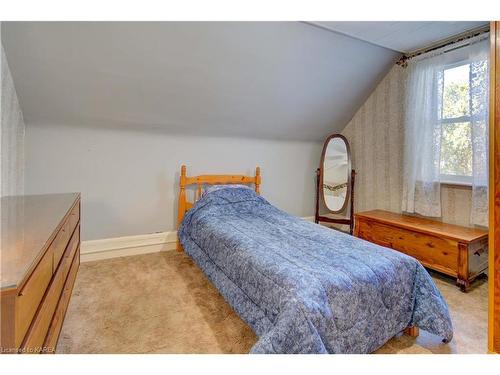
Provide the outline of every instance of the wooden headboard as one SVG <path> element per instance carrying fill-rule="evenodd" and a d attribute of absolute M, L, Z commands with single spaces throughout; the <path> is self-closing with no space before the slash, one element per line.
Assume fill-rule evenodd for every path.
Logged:
<path fill-rule="evenodd" d="M 200 199 L 205 185 L 234 184 L 254 184 L 256 193 L 259 194 L 261 181 L 260 171 L 260 167 L 256 167 L 255 176 L 237 175 L 201 175 L 188 177 L 186 174 L 186 165 L 181 166 L 179 199 L 178 204 L 178 216 L 177 229 L 178 229 L 183 219 L 186 212 L 193 206 L 194 202 L 188 202 L 186 198 L 186 186 L 191 185 L 197 185 L 195 196 L 195 201 Z M 180 244 L 179 239 L 177 239 L 177 250 L 182 252 L 182 247 Z"/>

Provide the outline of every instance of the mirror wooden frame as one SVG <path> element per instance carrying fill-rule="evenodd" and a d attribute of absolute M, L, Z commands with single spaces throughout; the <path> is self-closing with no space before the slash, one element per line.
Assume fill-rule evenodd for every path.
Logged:
<path fill-rule="evenodd" d="M 351 166 L 351 155 L 349 143 L 343 135 L 339 134 L 333 134 L 326 138 L 324 143 L 320 162 L 320 166 L 316 171 L 316 196 L 315 219 L 315 223 L 324 222 L 349 225 L 349 233 L 352 234 L 354 225 L 354 193 L 355 171 Z M 329 211 L 332 213 L 339 213 L 344 211 L 349 203 L 350 201 L 349 218 L 333 218 L 320 215 L 319 208 L 320 194 L 321 196 L 321 200 L 328 210 L 325 200 L 323 186 L 323 166 L 327 148 L 330 142 L 333 138 L 339 138 L 343 140 L 346 146 L 346 150 L 348 157 L 348 170 L 352 171 L 348 177 L 346 198 L 342 207 L 337 211 Z"/>
<path fill-rule="evenodd" d="M 323 185 L 324 187 L 324 173 L 323 168 L 327 149 L 331 141 L 337 138 L 342 140 L 345 144 L 347 157 L 347 171 L 353 170 L 351 168 L 351 155 L 350 148 L 349 144 L 347 140 L 343 135 L 337 134 L 331 134 L 326 140 L 323 146 L 323 148 L 320 163 L 320 181 L 321 193 L 322 201 L 326 208 L 332 213 L 338 213 L 343 212 L 346 208 L 350 199 L 351 183 L 351 179 L 348 172 L 347 175 L 347 182 L 346 197 L 343 204 L 339 210 L 332 210 L 327 206 Z"/>

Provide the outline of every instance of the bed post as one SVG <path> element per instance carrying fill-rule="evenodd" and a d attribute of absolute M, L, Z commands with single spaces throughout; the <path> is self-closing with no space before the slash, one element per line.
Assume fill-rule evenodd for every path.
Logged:
<path fill-rule="evenodd" d="M 404 334 L 409 336 L 412 337 L 418 337 L 419 335 L 419 328 L 415 326 L 408 326 L 403 332 Z"/>
<path fill-rule="evenodd" d="M 260 171 L 260 167 L 257 166 L 256 168 L 255 177 L 255 192 L 258 194 L 260 194 L 260 188 L 261 180 Z"/>
<path fill-rule="evenodd" d="M 178 205 L 178 215 L 177 228 L 178 230 L 183 218 L 186 211 L 186 194 L 185 190 L 186 180 L 186 166 L 182 164 L 181 168 L 180 181 L 180 187 Z M 178 233 L 177 235 L 177 244 L 176 246 L 178 252 L 183 250 L 179 240 Z"/>

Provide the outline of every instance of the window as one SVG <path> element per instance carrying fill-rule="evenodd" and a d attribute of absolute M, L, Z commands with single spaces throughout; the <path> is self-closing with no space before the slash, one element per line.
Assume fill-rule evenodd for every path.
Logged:
<path fill-rule="evenodd" d="M 472 184 L 472 143 L 471 106 L 472 104 L 470 92 L 471 64 L 467 63 L 452 66 L 445 68 L 441 76 L 442 82 L 441 86 L 442 94 L 440 110 L 441 142 L 440 165 L 440 178 L 442 182 L 465 184 Z"/>
<path fill-rule="evenodd" d="M 477 39 L 469 40 L 464 44 L 442 49 L 417 57 L 408 63 L 408 78 L 405 95 L 404 142 L 404 163 L 402 208 L 403 212 L 418 213 L 425 216 L 441 216 L 441 183 L 464 184 L 472 187 L 471 224 L 484 226 L 488 224 L 488 107 L 489 77 L 488 68 L 489 50 L 488 37 L 480 35 Z"/>

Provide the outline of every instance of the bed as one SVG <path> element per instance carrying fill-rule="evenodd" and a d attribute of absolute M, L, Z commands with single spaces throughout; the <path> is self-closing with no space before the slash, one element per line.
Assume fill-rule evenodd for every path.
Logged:
<path fill-rule="evenodd" d="M 454 335 L 447 305 L 428 273 L 414 258 L 337 231 L 332 230 L 291 215 L 275 207 L 258 194 L 261 180 L 259 167 L 254 176 L 212 175 L 188 177 L 183 165 L 180 178 L 178 248 L 186 252 L 202 270 L 236 312 L 254 331 L 259 338 L 250 353 L 371 353 L 402 331 L 415 335 L 418 327 L 442 338 L 444 342 L 449 342 Z M 196 185 L 196 202 L 191 204 L 186 198 L 187 185 Z M 242 184 L 254 184 L 253 189 Z M 204 191 L 206 185 L 213 185 Z"/>

